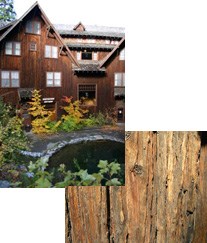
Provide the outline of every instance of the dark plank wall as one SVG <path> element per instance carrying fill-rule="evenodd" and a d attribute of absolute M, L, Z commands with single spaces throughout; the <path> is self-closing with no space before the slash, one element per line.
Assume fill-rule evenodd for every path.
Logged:
<path fill-rule="evenodd" d="M 72 96 L 77 100 L 77 85 L 81 83 L 97 84 L 97 107 L 91 107 L 91 111 L 103 111 L 108 107 L 115 107 L 114 92 L 114 72 L 125 72 L 124 61 L 119 60 L 118 52 L 111 58 L 107 64 L 106 72 L 104 76 L 90 75 L 78 76 L 73 74 L 71 59 L 67 56 L 65 52 L 61 53 L 58 59 L 45 58 L 44 56 L 46 43 L 47 44 L 61 47 L 61 43 L 50 33 L 48 37 L 47 26 L 41 17 L 39 10 L 34 9 L 25 19 L 16 26 L 1 44 L 0 57 L 0 70 L 20 70 L 20 88 L 31 88 L 42 89 L 42 97 L 54 97 L 58 101 L 64 96 Z M 46 87 L 46 71 L 61 72 L 62 78 L 62 87 L 50 88 Z M 11 56 L 5 55 L 5 41 L 21 41 L 21 56 Z M 37 35 L 25 33 L 25 24 L 27 20 L 36 20 L 41 22 L 41 35 Z M 18 100 L 17 91 L 19 89 L 11 88 L 7 89 L 3 88 L 0 88 L 0 95 L 5 94 L 5 101 L 9 101 L 16 104 Z M 101 51 L 99 54 L 99 60 L 101 60 L 108 55 L 109 51 Z M 37 45 L 37 51 L 30 51 L 29 48 L 31 42 L 35 42 Z M 12 93 L 13 97 L 11 95 L 7 96 L 7 92 Z M 75 51 L 73 51 L 74 57 L 76 57 Z"/>
<path fill-rule="evenodd" d="M 71 80 L 72 66 L 71 61 L 65 53 L 60 54 L 58 59 L 45 58 L 44 55 L 45 51 L 44 50 L 46 44 L 51 45 L 57 46 L 61 46 L 61 45 L 54 36 L 48 37 L 47 32 L 47 27 L 43 20 L 39 17 L 36 16 L 32 18 L 41 22 L 41 35 L 37 35 L 25 33 L 25 20 L 18 26 L 17 26 L 13 32 L 14 34 L 8 36 L 8 38 L 2 43 L 0 56 L 1 54 L 0 69 L 3 70 L 20 70 L 20 88 L 32 88 L 41 89 L 43 97 L 54 97 L 59 101 L 63 95 L 68 95 L 70 91 L 71 85 Z M 57 72 L 61 72 L 62 78 L 62 87 L 54 88 L 46 88 L 46 72 L 48 71 Z M 21 41 L 21 56 L 11 56 L 5 55 L 4 51 L 5 47 L 5 41 Z M 30 51 L 29 46 L 31 42 L 35 42 L 37 45 L 37 51 Z M 12 91 L 17 91 L 17 89 L 8 89 L 0 88 L 0 94 L 5 93 Z M 29 15 L 27 19 L 32 19 Z"/>

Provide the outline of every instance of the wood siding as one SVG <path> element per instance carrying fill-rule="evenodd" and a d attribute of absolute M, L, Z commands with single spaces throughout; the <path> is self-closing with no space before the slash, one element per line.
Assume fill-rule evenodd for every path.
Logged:
<path fill-rule="evenodd" d="M 195 243 L 200 242 L 205 243 L 207 240 L 207 202 L 207 132 L 131 132 L 127 134 L 126 149 L 126 163 L 125 170 L 126 180 L 125 187 L 68 187 L 66 190 L 66 242 L 108 242 L 119 243 L 140 242 L 147 243 L 156 242 L 160 243 L 189 242 Z M 100 232 L 98 238 L 96 232 Z"/>
<path fill-rule="evenodd" d="M 45 45 L 52 45 L 58 47 L 58 54 L 62 44 L 50 33 L 48 37 L 48 33 L 47 26 L 42 18 L 38 16 L 38 14 L 33 17 L 33 12 L 26 17 L 24 21 L 19 24 L 14 30 L 1 44 L 1 50 L 0 54 L 1 58 L 0 63 L 0 70 L 20 70 L 20 88 L 31 88 L 42 89 L 42 97 L 54 97 L 57 101 L 61 99 L 63 95 L 67 95 L 70 93 L 72 78 L 72 65 L 70 60 L 66 54 L 62 52 L 57 59 L 53 58 L 45 58 Z M 62 82 L 62 87 L 46 87 L 46 71 L 55 72 L 61 72 Z M 5 41 L 17 41 L 21 42 L 21 56 L 15 56 L 5 55 Z M 33 20 L 40 21 L 41 25 L 41 35 L 25 33 L 25 24 L 27 20 Z M 0 94 L 4 94 L 11 90 L 17 93 L 17 89 L 11 88 L 8 89 L 2 88 L 0 90 Z M 36 43 L 37 49 L 36 51 L 30 51 L 30 43 L 32 42 Z"/>
<path fill-rule="evenodd" d="M 111 57 L 107 63 L 106 72 L 102 75 L 84 72 L 80 75 L 76 75 L 72 69 L 72 64 L 71 60 L 67 55 L 64 48 L 62 49 L 62 43 L 56 39 L 53 31 L 49 32 L 48 30 L 49 26 L 45 23 L 44 18 L 39 8 L 35 7 L 32 11 L 27 14 L 0 43 L 0 70 L 16 71 L 16 70 L 20 72 L 20 88 L 34 88 L 42 91 L 42 98 L 55 98 L 55 102 L 59 102 L 63 96 L 73 96 L 75 101 L 78 97 L 78 92 L 77 88 L 78 84 L 96 84 L 97 90 L 97 105 L 93 107 L 89 107 L 89 110 L 94 112 L 103 111 L 107 108 L 111 108 L 116 106 L 114 95 L 114 72 L 125 72 L 124 61 L 120 61 L 118 55 L 118 49 L 115 57 Z M 18 88 L 0 88 L 0 94 L 4 99 L 5 101 L 17 104 L 19 99 L 18 94 Z M 5 55 L 5 43 L 8 41 L 17 41 L 21 43 L 21 56 Z M 46 87 L 46 72 L 61 72 L 61 87 Z M 41 25 L 41 34 L 34 34 L 26 33 L 25 28 L 26 22 L 32 20 L 39 21 Z M 45 58 L 45 45 L 57 46 L 59 50 L 62 50 L 59 54 L 58 58 Z M 104 59 L 109 53 L 109 51 L 102 51 L 98 50 L 98 61 Z M 30 50 L 30 43 L 36 43 L 36 51 Z M 76 51 L 71 51 L 72 55 L 76 58 Z M 98 41 L 102 41 L 99 37 Z M 63 41 L 67 41 L 67 39 L 63 39 Z"/>
<path fill-rule="evenodd" d="M 72 78 L 72 93 L 71 95 L 76 99 L 78 98 L 77 93 L 78 95 L 78 89 L 77 91 L 78 84 L 96 84 L 97 86 L 97 106 L 95 107 L 91 107 L 92 110 L 96 112 L 101 111 L 103 111 L 108 108 L 112 108 L 116 106 L 116 104 L 114 96 L 114 74 L 117 72 L 121 72 L 125 73 L 125 61 L 121 60 L 119 60 L 119 51 L 112 57 L 112 62 L 110 59 L 106 67 L 106 71 L 104 75 L 92 74 L 87 74 L 87 73 L 79 75 L 73 75 Z M 99 52 L 99 56 L 105 57 L 108 53 L 103 52 Z M 124 108 L 124 104 L 123 102 L 123 106 Z"/>

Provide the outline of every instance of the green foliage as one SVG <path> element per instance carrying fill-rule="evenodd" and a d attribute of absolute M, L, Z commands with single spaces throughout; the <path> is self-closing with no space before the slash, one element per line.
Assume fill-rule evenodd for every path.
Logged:
<path fill-rule="evenodd" d="M 90 118 L 85 119 L 83 122 L 84 125 L 87 126 L 102 126 L 106 124 L 106 120 L 103 113 L 99 112 L 99 113 L 94 115 L 90 114 L 89 117 Z"/>
<path fill-rule="evenodd" d="M 35 133 L 54 133 L 59 131 L 63 131 L 68 132 L 80 129 L 84 127 L 88 127 L 108 125 L 115 125 L 116 121 L 116 116 L 114 113 L 114 109 L 109 109 L 102 113 L 100 112 L 94 115 L 90 114 L 88 118 L 85 118 L 85 116 L 88 112 L 88 110 L 81 108 L 81 101 L 77 100 L 76 101 L 72 101 L 73 98 L 64 96 L 62 100 L 65 105 L 61 108 L 66 112 L 62 116 L 60 120 L 56 122 L 51 120 L 54 113 L 45 109 L 45 106 L 41 104 L 41 98 L 40 91 L 34 90 L 33 92 L 32 101 L 27 103 L 31 104 L 30 105 L 29 112 L 33 117 L 32 124 L 32 131 Z"/>
<path fill-rule="evenodd" d="M 89 174 L 87 170 L 80 170 L 76 172 L 67 171 L 64 164 L 61 164 L 58 169 L 58 182 L 54 177 L 54 173 L 46 170 L 48 166 L 48 158 L 42 158 L 34 162 L 30 162 L 28 168 L 28 172 L 22 174 L 21 181 L 23 182 L 20 184 L 16 184 L 22 187 L 39 187 L 43 188 L 48 187 L 57 187 L 78 186 L 90 186 L 111 185 L 118 186 L 122 184 L 117 177 L 120 172 L 120 166 L 117 162 L 108 163 L 108 161 L 100 161 L 98 166 L 100 169 L 98 173 Z"/>
<path fill-rule="evenodd" d="M 60 127 L 63 131 L 70 131 L 79 129 L 83 127 L 84 126 L 83 122 L 84 120 L 83 118 L 86 113 L 88 113 L 88 110 L 83 109 L 80 107 L 81 103 L 79 100 L 72 102 L 72 97 L 68 97 L 64 96 L 64 97 L 62 100 L 66 105 L 61 108 L 67 113 L 61 117 L 62 123 Z"/>
<path fill-rule="evenodd" d="M 51 182 L 53 178 L 53 174 L 48 172 L 45 170 L 48 165 L 48 159 L 46 158 L 40 158 L 42 159 L 39 159 L 35 162 L 30 162 L 28 168 L 29 171 L 23 174 L 21 180 L 22 182 L 21 187 L 28 187 L 43 188 L 47 188 L 52 186 L 52 184 Z"/>
<path fill-rule="evenodd" d="M 34 118 L 32 121 L 32 130 L 33 132 L 38 134 L 41 133 L 47 133 L 51 132 L 50 126 L 48 126 L 52 119 L 51 119 L 54 113 L 55 112 L 47 111 L 49 110 L 45 109 L 45 106 L 41 104 L 41 98 L 40 91 L 38 90 L 34 90 L 32 94 L 32 101 L 27 103 L 31 104 L 30 105 L 29 112 Z"/>
<path fill-rule="evenodd" d="M 14 7 L 13 0 L 1 0 L 0 3 L 0 21 L 8 22 L 14 20 L 15 20 L 16 14 L 14 10 Z"/>
<path fill-rule="evenodd" d="M 11 110 L 12 109 L 10 105 L 6 105 L 5 102 L 4 104 L 2 100 L 0 100 L 0 122 L 2 126 L 5 126 L 9 120 L 11 115 L 10 116 Z"/>
<path fill-rule="evenodd" d="M 0 109 L 1 107 L 0 114 L 0 167 L 6 162 L 17 161 L 18 153 L 19 155 L 19 150 L 23 150 L 28 148 L 27 145 L 27 140 L 22 129 L 22 120 L 20 119 L 16 116 L 11 117 L 10 113 L 11 107 L 5 104 L 4 105 L 2 101 L 0 101 Z"/>

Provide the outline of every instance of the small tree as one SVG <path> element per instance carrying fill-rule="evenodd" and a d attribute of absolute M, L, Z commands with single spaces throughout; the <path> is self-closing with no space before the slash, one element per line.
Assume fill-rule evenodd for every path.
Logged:
<path fill-rule="evenodd" d="M 15 9 L 14 11 L 14 7 L 13 0 L 1 0 L 0 3 L 0 21 L 4 22 L 8 22 L 14 20 L 15 20 L 16 14 Z"/>
<path fill-rule="evenodd" d="M 82 127 L 84 125 L 81 123 L 83 120 L 84 114 L 88 113 L 88 110 L 80 108 L 80 101 L 78 100 L 72 102 L 73 97 L 70 97 L 64 96 L 62 100 L 66 105 L 61 108 L 66 112 L 66 115 L 62 115 L 62 122 L 63 120 L 61 127 L 62 129 L 68 131 L 78 129 Z"/>
<path fill-rule="evenodd" d="M 11 107 L 5 104 L 1 101 L 0 102 L 0 167 L 6 162 L 15 162 L 19 159 L 17 159 L 19 152 L 19 150 L 22 150 L 27 149 L 27 140 L 22 130 L 22 120 L 20 119 L 16 116 L 11 116 Z"/>
<path fill-rule="evenodd" d="M 35 133 L 48 133 L 50 130 L 50 126 L 49 128 L 48 124 L 51 120 L 52 115 L 53 117 L 54 112 L 48 111 L 45 107 L 45 106 L 41 104 L 41 99 L 40 90 L 34 90 L 32 94 L 32 100 L 31 102 L 27 102 L 29 103 L 31 107 L 28 109 L 30 114 L 34 117 L 34 120 L 32 122 L 32 131 Z"/>

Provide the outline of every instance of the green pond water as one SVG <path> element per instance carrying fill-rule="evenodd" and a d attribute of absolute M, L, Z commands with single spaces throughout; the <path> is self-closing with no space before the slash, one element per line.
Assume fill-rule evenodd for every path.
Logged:
<path fill-rule="evenodd" d="M 67 169 L 75 172 L 79 170 L 79 168 L 84 170 L 87 169 L 89 174 L 99 171 L 99 169 L 97 166 L 100 160 L 108 160 L 109 163 L 114 161 L 118 162 L 121 166 L 122 171 L 120 175 L 124 181 L 124 177 L 125 151 L 125 144 L 123 143 L 106 140 L 90 141 L 75 144 L 67 145 L 59 151 L 52 156 L 49 161 L 49 165 L 48 169 L 49 171 L 59 167 L 60 164 L 65 164 Z"/>

